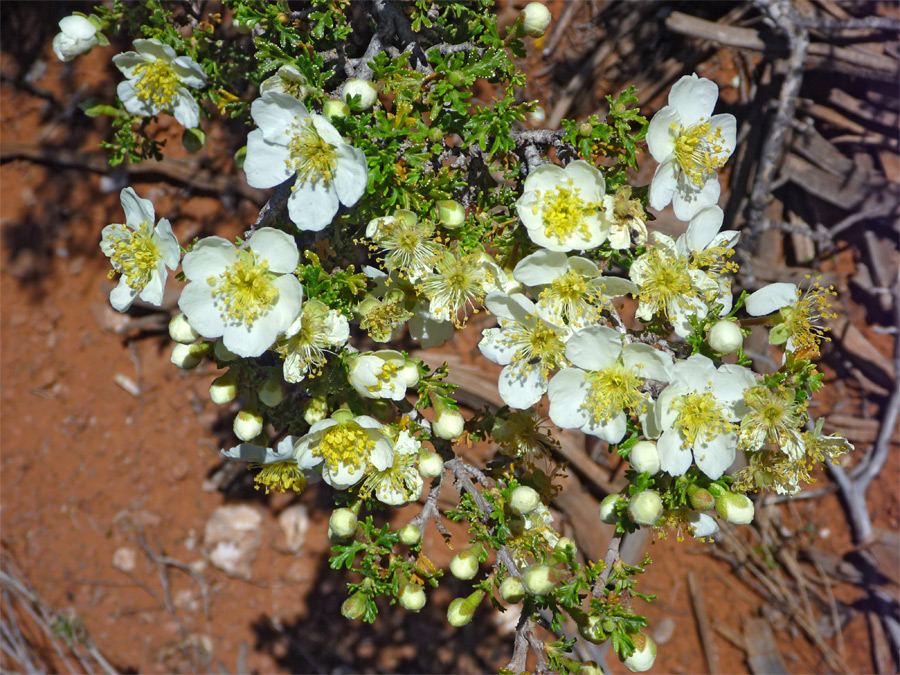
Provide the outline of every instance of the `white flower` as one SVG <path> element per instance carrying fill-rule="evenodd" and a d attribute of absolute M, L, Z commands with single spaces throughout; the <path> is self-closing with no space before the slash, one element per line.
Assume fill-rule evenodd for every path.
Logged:
<path fill-rule="evenodd" d="M 549 371 L 561 366 L 564 362 L 565 341 L 569 334 L 567 330 L 551 324 L 538 316 L 535 304 L 520 294 L 509 295 L 499 292 L 492 292 L 486 298 L 485 305 L 499 320 L 500 328 L 485 329 L 478 347 L 487 359 L 504 366 L 499 378 L 498 389 L 502 400 L 512 408 L 524 409 L 536 404 L 547 390 Z"/>
<path fill-rule="evenodd" d="M 382 425 L 373 418 L 366 416 L 353 417 L 346 411 L 338 411 L 333 416 L 312 425 L 308 433 L 296 442 L 293 452 L 301 469 L 321 468 L 322 478 L 335 489 L 346 489 L 361 481 L 370 466 L 379 471 L 384 471 L 393 465 L 393 444 L 385 433 Z"/>
<path fill-rule="evenodd" d="M 730 113 L 711 116 L 718 97 L 718 87 L 711 81 L 693 74 L 681 78 L 671 89 L 667 105 L 654 115 L 649 125 L 646 137 L 649 151 L 659 164 L 649 188 L 649 203 L 652 208 L 662 210 L 672 201 L 676 217 L 685 221 L 690 220 L 699 209 L 717 203 L 721 191 L 715 169 L 721 168 L 733 152 L 736 144 L 736 120 Z"/>
<path fill-rule="evenodd" d="M 532 287 L 543 287 L 538 297 L 537 306 L 541 316 L 557 326 L 565 325 L 574 329 L 594 324 L 601 320 L 602 305 L 613 297 L 637 293 L 637 286 L 630 281 L 614 277 L 604 277 L 595 263 L 585 258 L 575 256 L 567 257 L 564 253 L 545 250 L 540 250 L 519 261 L 513 272 L 515 280 Z"/>
<path fill-rule="evenodd" d="M 563 252 L 595 248 L 606 240 L 609 227 L 608 217 L 602 207 L 603 198 L 605 194 L 605 181 L 601 173 L 585 160 L 575 160 L 563 168 L 550 164 L 541 165 L 529 174 L 523 186 L 523 194 L 516 203 L 517 212 L 531 239 L 535 244 L 552 251 Z"/>
<path fill-rule="evenodd" d="M 393 447 L 393 463 L 385 469 L 370 468 L 361 493 L 367 495 L 373 492 L 377 500 L 387 505 L 398 506 L 417 499 L 423 487 L 423 480 L 416 467 L 421 443 L 406 431 L 399 431 Z"/>
<path fill-rule="evenodd" d="M 129 113 L 145 116 L 151 116 L 163 111 L 171 112 L 179 123 L 188 128 L 195 128 L 199 122 L 199 106 L 187 88 L 200 88 L 206 83 L 206 75 L 201 66 L 186 56 L 177 56 L 173 48 L 155 39 L 139 39 L 134 41 L 136 51 L 123 53 L 113 57 L 113 62 L 127 79 L 118 85 L 116 93 Z"/>
<path fill-rule="evenodd" d="M 271 92 L 286 94 L 294 97 L 298 99 L 303 99 L 309 93 L 309 89 L 307 81 L 305 77 L 297 68 L 290 64 L 284 64 L 278 68 L 276 73 L 262 82 L 259 89 L 261 96 Z"/>
<path fill-rule="evenodd" d="M 290 235 L 272 228 L 261 228 L 252 234 L 241 249 L 221 237 L 214 236 L 203 239 L 185 256 L 182 266 L 189 283 L 182 292 L 178 305 L 193 328 L 205 338 L 223 337 L 224 347 L 242 357 L 258 357 L 271 346 L 278 335 L 288 329 L 301 310 L 302 287 L 293 273 L 299 261 L 299 255 L 295 241 Z"/>
<path fill-rule="evenodd" d="M 418 382 L 418 371 L 414 363 L 409 362 L 401 353 L 393 350 L 381 350 L 376 352 L 351 355 L 348 360 L 349 380 L 351 385 L 363 398 L 389 398 L 396 401 L 405 398 L 408 387 L 413 386 Z"/>
<path fill-rule="evenodd" d="M 466 255 L 458 255 L 446 250 L 435 263 L 435 271 L 424 278 L 419 285 L 429 301 L 429 315 L 439 321 L 452 321 L 458 328 L 463 326 L 470 310 L 476 310 L 476 306 L 482 302 L 487 294 L 505 286 L 507 279 L 501 268 L 486 254 L 470 253 Z"/>
<path fill-rule="evenodd" d="M 804 293 L 796 285 L 789 283 L 777 283 L 771 284 L 755 292 L 746 298 L 745 305 L 747 312 L 753 316 L 762 316 L 779 311 L 781 321 L 770 331 L 770 343 L 775 344 L 786 344 L 786 349 L 792 351 L 810 351 L 815 354 L 828 327 L 820 324 L 825 320 L 836 318 L 835 314 L 831 311 L 831 302 L 835 295 L 832 287 L 825 288 L 815 281 Z"/>
<path fill-rule="evenodd" d="M 308 300 L 303 306 L 300 314 L 280 338 L 276 342 L 275 350 L 284 358 L 283 370 L 285 381 L 294 383 L 301 382 L 309 373 L 318 374 L 326 360 L 325 350 L 338 348 L 344 345 L 349 337 L 349 323 L 342 313 L 332 309 L 319 300 Z"/>
<path fill-rule="evenodd" d="M 716 368 L 709 358 L 696 354 L 682 361 L 677 362 L 670 370 L 671 383 L 663 390 L 655 404 L 653 419 L 647 421 L 647 426 L 654 425 L 661 434 L 657 443 L 661 469 L 673 476 L 683 475 L 691 465 L 692 457 L 699 469 L 712 479 L 718 479 L 734 461 L 738 439 L 733 422 L 738 421 L 747 410 L 743 402 L 744 391 L 756 384 L 751 371 L 740 366 L 728 364 Z"/>
<path fill-rule="evenodd" d="M 131 187 L 122 190 L 120 196 L 126 219 L 125 224 L 112 224 L 103 228 L 100 246 L 104 254 L 110 258 L 114 271 L 121 274 L 118 285 L 110 294 L 111 305 L 120 312 L 126 311 L 138 295 L 142 300 L 157 306 L 162 304 L 164 288 L 167 278 L 167 268 L 175 270 L 180 260 L 180 248 L 167 219 L 161 218 L 154 229 L 153 224 L 155 214 L 153 204 L 149 200 L 138 197 Z"/>
<path fill-rule="evenodd" d="M 262 468 L 254 479 L 257 490 L 262 486 L 267 494 L 272 490 L 283 492 L 290 490 L 300 493 L 304 490 L 309 480 L 313 476 L 300 468 L 294 455 L 294 445 L 297 439 L 289 435 L 282 440 L 274 451 L 268 448 L 248 443 L 244 443 L 227 450 L 220 450 L 221 454 L 226 457 L 250 463 L 250 468 Z"/>
<path fill-rule="evenodd" d="M 597 436 L 610 443 L 619 443 L 625 435 L 628 411 L 643 412 L 649 403 L 649 397 L 640 391 L 645 379 L 668 382 L 667 370 L 673 364 L 670 356 L 643 343 L 630 343 L 623 346 L 621 335 L 615 330 L 601 326 L 592 326 L 579 331 L 570 338 L 566 346 L 566 358 L 577 367 L 562 369 L 549 384 L 550 418 L 558 427 L 579 429 L 585 433 Z"/>
<path fill-rule="evenodd" d="M 442 245 L 432 239 L 435 227 L 428 221 L 420 221 L 414 212 L 399 209 L 393 215 L 373 219 L 367 226 L 366 237 L 373 240 L 377 246 L 385 252 L 384 265 L 388 271 L 397 271 L 414 283 L 433 271 L 435 265 L 444 249 Z"/>
<path fill-rule="evenodd" d="M 361 198 L 367 187 L 368 171 L 365 157 L 362 151 L 347 144 L 330 122 L 320 115 L 310 112 L 302 102 L 287 94 L 270 92 L 252 102 L 251 113 L 259 128 L 249 134 L 244 168 L 249 185 L 258 188 L 275 187 L 297 175 L 288 202 L 288 211 L 291 219 L 300 230 L 320 231 L 330 224 L 340 205 L 352 206 Z"/>
<path fill-rule="evenodd" d="M 53 38 L 52 47 L 57 57 L 62 61 L 67 62 L 72 60 L 79 55 L 88 52 L 99 43 L 97 35 L 97 28 L 85 17 L 74 15 L 70 15 L 59 21 L 60 32 Z"/>

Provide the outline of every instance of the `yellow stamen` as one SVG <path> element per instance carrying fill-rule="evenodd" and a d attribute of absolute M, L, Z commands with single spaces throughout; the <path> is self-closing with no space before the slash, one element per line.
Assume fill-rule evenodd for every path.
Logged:
<path fill-rule="evenodd" d="M 139 64 L 134 69 L 134 73 L 138 76 L 134 81 L 134 88 L 138 98 L 146 102 L 150 102 L 162 109 L 169 108 L 176 97 L 179 84 L 179 79 L 170 63 L 160 60 L 153 60 Z"/>
<path fill-rule="evenodd" d="M 279 492 L 285 492 L 292 490 L 297 493 L 302 493 L 307 484 L 307 479 L 295 461 L 289 460 L 262 465 L 252 463 L 249 468 L 262 468 L 254 479 L 255 489 L 259 490 L 261 485 L 265 490 L 266 495 L 272 490 Z"/>
<path fill-rule="evenodd" d="M 727 151 L 720 126 L 713 128 L 707 121 L 687 127 L 672 125 L 677 134 L 675 141 L 675 155 L 678 165 L 696 186 L 702 186 L 713 172 L 725 164 Z"/>
<path fill-rule="evenodd" d="M 351 420 L 347 422 L 338 424 L 327 429 L 322 438 L 313 450 L 313 454 L 323 457 L 326 464 L 332 468 L 342 465 L 351 470 L 355 470 L 365 465 L 368 461 L 368 456 L 375 447 L 375 441 L 369 439 L 365 431 L 358 423 Z"/>
<path fill-rule="evenodd" d="M 301 184 L 308 181 L 315 182 L 321 180 L 327 185 L 332 182 L 337 165 L 337 151 L 335 147 L 322 139 L 311 119 L 300 120 L 295 117 L 295 123 L 292 129 L 286 130 L 286 134 L 292 136 L 287 144 L 291 154 L 285 161 L 288 168 L 297 173 L 297 183 Z"/>
<path fill-rule="evenodd" d="M 152 226 L 146 222 L 142 222 L 135 230 L 131 230 L 124 225 L 116 225 L 110 240 L 114 251 L 110 257 L 114 270 L 122 274 L 126 280 L 127 285 L 136 290 L 142 290 L 149 281 L 156 268 L 160 256 L 153 238 Z"/>
<path fill-rule="evenodd" d="M 267 312 L 278 297 L 278 289 L 274 282 L 276 275 L 269 272 L 267 260 L 258 260 L 251 250 L 240 250 L 238 254 L 238 260 L 231 265 L 218 277 L 212 276 L 207 279 L 207 283 L 212 287 L 212 296 L 224 318 L 235 323 L 244 323 L 251 326 L 255 320 Z"/>

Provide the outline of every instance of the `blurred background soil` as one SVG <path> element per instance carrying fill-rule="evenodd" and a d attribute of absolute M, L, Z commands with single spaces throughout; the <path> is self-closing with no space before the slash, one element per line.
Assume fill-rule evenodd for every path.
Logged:
<path fill-rule="evenodd" d="M 123 220 L 118 194 L 127 184 L 154 203 L 158 217 L 168 217 L 181 243 L 210 233 L 232 238 L 254 221 L 266 194 L 248 188 L 230 158 L 245 141 L 247 129 L 237 122 L 204 121 L 209 141 L 199 154 L 185 153 L 175 121 L 164 114 L 151 133 L 168 141 L 165 161 L 110 169 L 97 144 L 110 135 L 107 119 L 88 119 L 77 105 L 92 97 L 111 102 L 120 77 L 109 58 L 129 46 L 120 41 L 63 65 L 49 48 L 60 18 L 89 4 L 5 2 L 0 7 L 0 180 L 2 392 L 2 670 L 153 672 L 492 672 L 510 659 L 515 618 L 482 607 L 473 624 L 454 632 L 445 623 L 446 604 L 466 587 L 447 579 L 418 616 L 385 604 L 374 626 L 348 622 L 339 615 L 348 577 L 327 569 L 329 494 L 316 485 L 300 498 L 254 492 L 250 472 L 222 463 L 217 449 L 231 445 L 232 409 L 219 409 L 207 399 L 214 365 L 183 373 L 169 363 L 168 310 L 139 306 L 121 316 L 108 305 L 109 266 L 98 247 L 102 226 Z M 536 129 L 605 112 L 604 96 L 636 83 L 646 116 L 663 105 L 669 86 L 692 71 L 719 83 L 721 111 L 737 115 L 741 145 L 722 178 L 726 226 L 744 230 L 739 290 L 820 273 L 837 291 L 835 331 L 820 360 L 827 386 L 810 411 L 857 446 L 836 474 L 823 472 L 800 500 L 759 500 L 755 527 L 725 532 L 716 544 L 635 537 L 630 555 L 649 553 L 654 560 L 638 589 L 660 599 L 640 606 L 660 647 L 655 672 L 893 672 L 897 669 L 899 466 L 896 432 L 897 308 L 898 54 L 896 3 L 796 0 L 794 8 L 813 22 L 800 96 L 781 145 L 760 228 L 749 203 L 785 76 L 791 77 L 788 44 L 759 8 L 770 3 L 608 2 L 549 2 L 556 24 L 541 42 L 529 41 L 529 83 L 520 97 L 539 100 L 541 109 L 530 122 Z M 553 513 L 582 550 L 602 559 L 610 532 L 596 520 L 596 505 L 607 491 L 619 488 L 623 469 L 605 450 L 573 434 L 560 438 L 569 476 Z M 474 349 L 487 316 L 428 361 L 449 360 L 470 406 L 496 400 L 490 374 Z M 876 473 L 864 496 L 872 531 L 863 539 L 851 526 L 860 509 L 850 486 L 868 471 Z M 427 554 L 439 565 L 451 557 L 435 530 L 427 533 Z M 777 355 L 758 340 L 749 344 L 760 369 L 777 367 Z M 624 671 L 614 654 L 582 645 L 581 657 L 605 660 L 612 672 Z M 885 20 L 873 28 L 833 29 L 866 16 Z M 500 3 L 501 23 L 512 24 L 521 4 Z M 492 449 L 460 446 L 457 452 L 484 462 Z M 683 225 L 663 216 L 651 228 L 676 234 Z M 654 166 L 649 156 L 636 184 L 647 184 Z M 415 504 L 392 516 L 401 525 L 416 512 Z M 170 279 L 170 310 L 178 285 Z"/>

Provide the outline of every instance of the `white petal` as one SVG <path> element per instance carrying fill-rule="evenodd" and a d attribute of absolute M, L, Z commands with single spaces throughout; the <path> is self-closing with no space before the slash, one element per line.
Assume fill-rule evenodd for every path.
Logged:
<path fill-rule="evenodd" d="M 730 114 L 721 114 L 712 116 L 709 121 L 711 128 L 719 127 L 722 138 L 721 144 L 724 150 L 716 155 L 723 161 L 730 157 L 736 146 L 736 120 L 734 116 Z"/>
<path fill-rule="evenodd" d="M 163 298 L 165 284 L 167 277 L 167 272 L 163 260 L 158 260 L 157 265 L 157 269 L 152 273 L 145 286 L 141 291 L 139 296 L 143 301 L 156 306 L 161 306 Z"/>
<path fill-rule="evenodd" d="M 331 223 L 339 207 L 337 192 L 332 188 L 325 185 L 323 181 L 313 181 L 299 182 L 294 185 L 294 191 L 288 199 L 288 209 L 290 217 L 299 230 L 314 231 L 321 231 Z"/>
<path fill-rule="evenodd" d="M 126 216 L 126 223 L 133 228 L 139 228 L 143 223 L 153 224 L 155 214 L 153 205 L 151 201 L 147 199 L 140 198 L 132 188 L 128 187 L 123 189 L 120 194 L 120 200 Z"/>
<path fill-rule="evenodd" d="M 255 100 L 251 106 L 251 116 L 256 123 L 263 138 L 270 143 L 284 145 L 287 137 L 286 132 L 294 128 L 295 120 L 299 122 L 309 117 L 309 112 L 304 104 L 292 96 L 283 93 L 271 92 Z"/>
<path fill-rule="evenodd" d="M 492 328 L 483 330 L 483 336 L 478 346 L 483 355 L 491 361 L 500 365 L 508 365 L 515 354 L 515 349 L 510 346 L 509 342 L 503 339 L 503 331 L 499 328 Z"/>
<path fill-rule="evenodd" d="M 337 147 L 337 165 L 334 180 L 334 185 L 339 201 L 346 206 L 350 207 L 357 203 L 367 189 L 368 177 L 368 168 L 364 153 L 359 149 L 343 143 Z"/>
<path fill-rule="evenodd" d="M 657 443 L 657 449 L 660 459 L 660 469 L 673 476 L 683 475 L 690 467 L 691 463 L 692 455 L 690 450 L 682 447 L 682 440 L 680 435 L 677 431 L 671 430 L 663 432 Z"/>
<path fill-rule="evenodd" d="M 178 302 L 179 307 L 187 319 L 190 326 L 202 336 L 208 338 L 216 338 L 222 336 L 225 330 L 225 324 L 220 312 L 214 306 L 210 286 L 203 281 L 193 281 L 183 289 Z"/>
<path fill-rule="evenodd" d="M 114 55 L 112 59 L 114 64 L 127 78 L 131 79 L 134 74 L 134 69 L 139 65 L 146 63 L 147 59 L 132 51 Z"/>
<path fill-rule="evenodd" d="M 179 244 L 172 230 L 171 225 L 167 219 L 163 218 L 157 224 L 154 231 L 154 241 L 160 254 L 161 258 L 170 269 L 176 269 L 180 261 L 181 253 Z"/>
<path fill-rule="evenodd" d="M 324 141 L 339 149 L 342 146 L 347 145 L 336 129 L 324 116 L 311 112 L 309 116 L 313 126 L 320 136 Z"/>
<path fill-rule="evenodd" d="M 714 480 L 722 476 L 735 460 L 737 438 L 733 432 L 725 434 L 720 434 L 709 440 L 698 438 L 693 447 L 694 460 L 698 467 L 709 477 Z"/>
<path fill-rule="evenodd" d="M 649 205 L 654 209 L 659 211 L 665 208 L 671 202 L 676 191 L 678 166 L 674 157 L 673 157 L 658 166 L 650 183 L 648 196 L 649 198 Z"/>
<path fill-rule="evenodd" d="M 646 344 L 640 343 L 631 343 L 624 346 L 622 352 L 622 359 L 625 366 L 635 371 L 641 377 L 668 383 L 669 377 L 668 373 L 673 363 L 671 356 Z"/>
<path fill-rule="evenodd" d="M 233 244 L 224 238 L 216 236 L 211 236 L 203 239 L 185 256 L 182 262 L 182 267 L 186 278 L 190 281 L 207 279 L 210 275 L 219 275 L 237 259 L 237 253 Z"/>
<path fill-rule="evenodd" d="M 498 384 L 498 390 L 503 401 L 512 408 L 525 409 L 539 402 L 548 385 L 547 379 L 542 376 L 540 365 L 536 367 L 515 368 L 507 365 L 501 372 Z"/>
<path fill-rule="evenodd" d="M 670 90 L 668 101 L 678 112 L 684 125 L 691 125 L 706 120 L 711 116 L 718 97 L 718 86 L 713 82 L 705 78 L 699 78 L 696 74 L 683 76 Z"/>
<path fill-rule="evenodd" d="M 787 283 L 773 283 L 749 295 L 745 300 L 745 306 L 748 313 L 753 316 L 762 316 L 770 314 L 786 306 L 795 304 L 797 300 L 797 292 L 798 288 L 795 284 Z"/>
<path fill-rule="evenodd" d="M 348 488 L 356 484 L 363 478 L 366 466 L 364 465 L 354 468 L 341 463 L 336 465 L 326 464 L 323 468 L 323 480 L 334 488 L 339 490 Z"/>
<path fill-rule="evenodd" d="M 699 210 L 707 206 L 715 205 L 719 199 L 721 189 L 717 175 L 711 175 L 699 190 L 686 175 L 682 174 L 678 186 L 673 197 L 673 207 L 676 217 L 683 221 L 690 221 Z"/>
<path fill-rule="evenodd" d="M 719 526 L 713 517 L 705 513 L 700 513 L 690 510 L 687 514 L 687 519 L 690 525 L 692 533 L 695 538 L 699 538 L 710 537 L 719 530 Z"/>
<path fill-rule="evenodd" d="M 273 344 L 277 336 L 289 327 L 299 313 L 302 305 L 302 287 L 297 279 L 291 275 L 282 275 L 273 281 L 278 290 L 278 298 L 272 307 L 255 320 L 251 327 L 244 324 L 230 324 L 226 326 L 223 336 L 223 341 L 226 347 L 239 356 L 246 357 L 260 356 Z"/>
<path fill-rule="evenodd" d="M 532 171 L 527 177 L 522 191 L 526 194 L 538 191 L 544 192 L 555 189 L 557 186 L 566 180 L 566 175 L 565 170 L 557 165 L 551 164 L 542 164 Z"/>
<path fill-rule="evenodd" d="M 551 283 L 556 278 L 564 274 L 568 265 L 568 257 L 563 253 L 542 249 L 522 259 L 516 266 L 513 273 L 514 278 L 521 283 L 530 286 L 537 286 Z"/>
<path fill-rule="evenodd" d="M 596 436 L 609 443 L 614 444 L 618 443 L 624 438 L 627 426 L 627 417 L 623 411 L 617 411 L 608 421 L 590 421 L 581 429 L 584 433 Z"/>
<path fill-rule="evenodd" d="M 293 273 L 299 261 L 299 254 L 295 240 L 292 236 L 282 231 L 269 227 L 265 227 L 255 231 L 248 241 L 247 246 L 258 256 L 268 261 L 269 271 L 279 274 Z"/>
<path fill-rule="evenodd" d="M 247 149 L 243 168 L 246 174 L 248 184 L 252 187 L 265 189 L 279 185 L 289 179 L 296 171 L 287 164 L 291 153 L 286 146 L 268 142 L 264 139 L 261 131 L 257 129 L 248 134 Z"/>
<path fill-rule="evenodd" d="M 137 39 L 132 43 L 139 54 L 150 56 L 155 59 L 170 62 L 176 58 L 176 51 L 170 46 L 162 43 L 156 39 Z"/>
<path fill-rule="evenodd" d="M 126 80 L 121 82 L 117 86 L 117 95 L 122 102 L 126 110 L 130 113 L 142 116 L 150 116 L 158 113 L 161 109 L 152 103 L 152 101 L 145 101 L 139 98 L 131 80 Z"/>
<path fill-rule="evenodd" d="M 375 446 L 371 452 L 369 458 L 370 463 L 378 470 L 383 471 L 392 466 L 393 462 L 393 449 L 390 442 L 379 430 L 376 437 L 370 434 L 369 435 L 370 440 L 375 440 Z"/>
<path fill-rule="evenodd" d="M 576 160 L 569 163 L 565 168 L 565 174 L 574 181 L 573 187 L 579 189 L 579 197 L 586 201 L 597 202 L 605 195 L 605 180 L 599 170 L 591 164 L 583 160 Z"/>
<path fill-rule="evenodd" d="M 196 88 L 202 87 L 206 81 L 206 75 L 201 66 L 186 56 L 180 56 L 173 60 L 171 65 L 182 84 L 189 87 Z"/>
<path fill-rule="evenodd" d="M 69 15 L 59 21 L 58 25 L 61 31 L 71 38 L 81 40 L 85 40 L 89 39 L 95 35 L 96 29 L 92 23 L 87 19 L 83 17 L 75 15 Z"/>
<path fill-rule="evenodd" d="M 688 301 L 675 303 L 671 306 L 672 316 L 669 317 L 673 326 L 674 332 L 680 337 L 684 338 L 691 334 L 693 330 L 688 317 L 696 317 L 697 320 L 701 320 L 707 316 L 708 312 L 708 307 L 701 300 L 691 299 Z"/>
<path fill-rule="evenodd" d="M 724 220 L 724 213 L 719 206 L 709 206 L 698 211 L 691 220 L 685 233 L 679 240 L 679 244 L 683 243 L 679 248 L 682 253 L 703 251 L 712 241 L 721 228 Z"/>
<path fill-rule="evenodd" d="M 648 126 L 646 136 L 648 148 L 652 156 L 660 165 L 674 155 L 674 147 L 675 133 L 672 129 L 672 125 L 680 126 L 681 121 L 677 111 L 671 106 L 667 106 L 655 113 Z"/>
<path fill-rule="evenodd" d="M 119 312 L 123 312 L 127 311 L 137 296 L 139 291 L 131 287 L 127 284 L 124 276 L 119 279 L 118 285 L 110 292 L 110 300 L 111 306 Z"/>
<path fill-rule="evenodd" d="M 572 428 L 579 429 L 589 422 L 584 402 L 588 389 L 585 379 L 587 373 L 577 368 L 565 368 L 551 379 L 548 388 L 548 397 L 550 402 L 549 413 L 550 419 L 560 428 Z"/>
<path fill-rule="evenodd" d="M 613 329 L 603 326 L 591 326 L 575 333 L 568 341 L 566 345 L 566 358 L 575 365 L 586 370 L 596 371 L 608 368 L 614 364 L 622 350 L 622 344 L 621 335 Z"/>
<path fill-rule="evenodd" d="M 536 309 L 534 303 L 520 293 L 510 295 L 500 292 L 491 292 L 487 296 L 484 302 L 487 309 L 492 313 L 499 318 L 521 323 L 525 323 L 529 316 L 535 315 Z"/>
<path fill-rule="evenodd" d="M 173 116 L 183 126 L 188 129 L 197 127 L 199 123 L 199 106 L 193 97 L 187 89 L 183 87 L 178 87 L 172 111 Z"/>

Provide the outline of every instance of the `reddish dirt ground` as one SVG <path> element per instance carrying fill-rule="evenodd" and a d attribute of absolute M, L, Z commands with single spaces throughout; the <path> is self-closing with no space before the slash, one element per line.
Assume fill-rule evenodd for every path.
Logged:
<path fill-rule="evenodd" d="M 121 220 L 118 190 L 105 191 L 107 179 L 87 170 L 16 159 L 0 165 L 2 242 L 2 356 L 2 475 L 2 534 L 4 549 L 45 602 L 82 622 L 93 640 L 117 668 L 139 672 L 188 672 L 192 667 L 260 672 L 485 672 L 505 663 L 512 651 L 512 635 L 486 634 L 493 621 L 485 609 L 470 627 L 453 634 L 442 617 L 452 592 L 444 588 L 429 597 L 429 609 L 417 616 L 387 606 L 375 627 L 348 623 L 339 616 L 346 578 L 327 570 L 328 494 L 314 487 L 301 500 L 255 494 L 242 474 L 224 490 L 204 490 L 204 483 L 221 464 L 216 451 L 229 437 L 229 415 L 210 403 L 206 391 L 215 369 L 208 365 L 184 374 L 170 364 L 167 340 L 151 330 L 115 334 L 119 318 L 108 305 L 108 265 L 97 246 L 103 225 Z M 693 573 L 711 621 L 737 634 L 767 603 L 733 573 L 729 564 L 704 554 L 712 544 L 676 541 L 674 537 L 647 546 L 656 563 L 641 581 L 641 590 L 660 597 L 645 609 L 652 629 L 663 631 L 655 672 L 707 672 L 688 589 L 687 573 Z M 23 61 L 4 51 L 0 95 L 2 141 L 86 151 L 95 149 L 103 127 L 69 106 L 88 95 L 109 96 L 117 79 L 107 62 L 112 49 L 99 49 L 69 65 L 59 63 L 48 48 L 54 25 L 43 31 L 30 89 L 11 81 L 25 73 Z M 235 235 L 255 217 L 258 206 L 233 196 L 228 204 L 144 174 L 127 182 L 169 219 L 182 243 L 197 234 Z M 225 504 L 249 504 L 262 513 L 263 541 L 249 581 L 231 578 L 205 561 L 200 549 L 205 523 L 216 508 Z M 853 550 L 846 518 L 836 494 L 795 504 L 818 547 L 842 557 Z M 875 527 L 896 531 L 900 525 L 897 484 L 900 470 L 896 449 L 867 493 Z M 793 627 L 772 618 L 778 648 L 791 672 L 828 672 L 820 651 Z M 827 640 L 854 672 L 873 672 L 866 612 L 854 611 L 840 637 Z M 308 506 L 311 524 L 305 543 L 298 555 L 286 549 L 277 516 L 294 502 Z M 173 612 L 167 611 L 164 583 L 142 546 L 191 566 L 208 593 L 209 615 L 205 616 L 201 585 L 180 569 L 166 568 Z M 748 672 L 745 651 L 717 634 L 718 672 Z M 864 308 L 853 307 L 851 319 L 889 359 L 892 341 L 865 326 Z M 137 554 L 134 570 L 126 574 L 113 565 L 114 554 L 124 546 Z M 834 596 L 851 605 L 865 594 L 852 584 L 834 582 Z M 222 130 L 211 134 L 208 155 L 229 150 L 230 136 Z M 438 563 L 450 558 L 433 530 L 428 541 Z M 843 278 L 853 274 L 852 254 L 836 261 Z M 822 400 L 818 415 L 823 416 L 839 402 L 835 395 Z M 137 397 L 117 384 L 124 376 L 140 388 Z M 854 395 L 844 414 L 860 414 L 859 396 Z M 625 672 L 614 656 L 608 660 L 613 672 Z M 170 143 L 177 157 L 181 146 L 175 135 Z"/>

